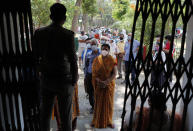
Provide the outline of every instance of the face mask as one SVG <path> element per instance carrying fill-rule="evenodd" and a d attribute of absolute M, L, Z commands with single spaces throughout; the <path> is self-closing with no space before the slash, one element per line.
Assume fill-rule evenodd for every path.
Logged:
<path fill-rule="evenodd" d="M 160 41 L 160 38 L 156 38 L 156 41 Z"/>
<path fill-rule="evenodd" d="M 159 47 L 157 45 L 155 48 L 156 51 L 159 51 Z"/>
<path fill-rule="evenodd" d="M 89 48 L 91 48 L 91 44 L 87 44 L 87 48 L 91 49 Z"/>
<path fill-rule="evenodd" d="M 120 40 L 123 40 L 123 37 L 120 37 Z"/>
<path fill-rule="evenodd" d="M 131 40 L 131 36 L 128 36 L 128 40 Z"/>
<path fill-rule="evenodd" d="M 105 44 L 107 42 L 105 40 L 101 40 L 101 44 Z"/>
<path fill-rule="evenodd" d="M 94 52 L 95 51 L 98 49 L 96 45 L 92 45 L 91 48 Z"/>
<path fill-rule="evenodd" d="M 107 56 L 108 52 L 109 51 L 104 50 L 103 49 L 101 53 L 103 56 Z"/>

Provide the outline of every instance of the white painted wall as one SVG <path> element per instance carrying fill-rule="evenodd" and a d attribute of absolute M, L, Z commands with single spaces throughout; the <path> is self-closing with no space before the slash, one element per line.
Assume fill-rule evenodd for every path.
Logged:
<path fill-rule="evenodd" d="M 193 38 L 193 14 L 188 24 L 187 31 L 186 46 L 186 52 L 185 56 L 186 62 L 190 57 L 192 48 Z M 186 123 L 188 131 L 193 131 L 193 99 L 192 99 L 189 105 L 188 112 L 187 111 L 187 116 Z M 184 77 L 183 86 L 186 82 L 187 78 Z M 192 0 L 192 2 L 193 4 L 193 0 Z M 192 84 L 193 86 L 193 81 Z"/>

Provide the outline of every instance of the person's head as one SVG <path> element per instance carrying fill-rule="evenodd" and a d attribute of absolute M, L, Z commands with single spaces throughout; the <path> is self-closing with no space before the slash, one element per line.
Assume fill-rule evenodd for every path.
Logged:
<path fill-rule="evenodd" d="M 106 32 L 104 30 L 102 33 L 103 36 L 106 36 Z"/>
<path fill-rule="evenodd" d="M 165 94 L 160 91 L 157 90 L 153 90 L 155 91 L 150 92 L 149 100 L 148 101 L 151 109 L 155 109 L 154 110 L 162 112 L 162 111 L 166 111 L 167 109 L 166 102 L 166 98 Z"/>
<path fill-rule="evenodd" d="M 86 32 L 82 31 L 80 32 L 82 36 L 86 34 L 84 33 Z"/>
<path fill-rule="evenodd" d="M 50 14 L 51 12 L 50 16 L 51 20 L 56 23 L 58 23 L 62 25 L 63 25 L 66 19 L 66 11 L 67 11 L 66 7 L 62 4 L 58 3 L 53 4 L 50 8 Z"/>
<path fill-rule="evenodd" d="M 127 37 L 129 44 L 131 41 L 132 33 L 128 33 L 128 37 Z"/>
<path fill-rule="evenodd" d="M 120 36 L 120 40 L 123 40 L 124 38 L 124 34 L 121 33 L 119 36 Z"/>
<path fill-rule="evenodd" d="M 107 40 L 105 37 L 102 37 L 100 41 L 101 44 L 106 44 Z"/>
<path fill-rule="evenodd" d="M 155 45 L 155 49 L 153 50 L 158 51 L 159 51 L 159 43 L 156 43 Z"/>
<path fill-rule="evenodd" d="M 98 43 L 96 39 L 92 39 L 91 42 L 91 47 L 92 51 L 97 51 L 98 49 L 97 44 L 98 46 Z"/>
<path fill-rule="evenodd" d="M 101 53 L 103 57 L 106 57 L 109 53 L 110 52 L 110 48 L 109 44 L 103 44 L 101 47 Z"/>
<path fill-rule="evenodd" d="M 113 36 L 116 36 L 116 34 L 117 33 L 113 32 Z"/>
<path fill-rule="evenodd" d="M 160 43 L 160 41 L 161 35 L 156 35 L 155 38 L 156 38 L 156 42 L 159 43 Z"/>
<path fill-rule="evenodd" d="M 112 39 L 111 38 L 109 42 L 112 43 L 115 41 Z"/>
<path fill-rule="evenodd" d="M 90 49 L 91 49 L 91 38 L 87 38 L 86 40 L 87 48 Z"/>
<path fill-rule="evenodd" d="M 165 38 L 166 40 L 171 42 L 172 38 L 172 36 L 170 35 L 166 35 Z"/>

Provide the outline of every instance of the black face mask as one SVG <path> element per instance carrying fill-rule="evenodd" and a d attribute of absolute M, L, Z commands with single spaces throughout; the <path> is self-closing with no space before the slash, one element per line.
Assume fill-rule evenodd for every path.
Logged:
<path fill-rule="evenodd" d="M 123 37 L 120 37 L 120 40 L 123 40 Z"/>

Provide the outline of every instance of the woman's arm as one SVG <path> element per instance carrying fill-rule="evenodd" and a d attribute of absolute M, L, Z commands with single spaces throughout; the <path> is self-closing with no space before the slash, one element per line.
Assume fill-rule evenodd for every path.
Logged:
<path fill-rule="evenodd" d="M 113 70 L 111 74 L 110 78 L 106 79 L 108 80 L 103 81 L 104 84 L 109 84 L 114 78 L 115 80 L 115 78 L 117 74 L 117 66 L 114 66 Z"/>

